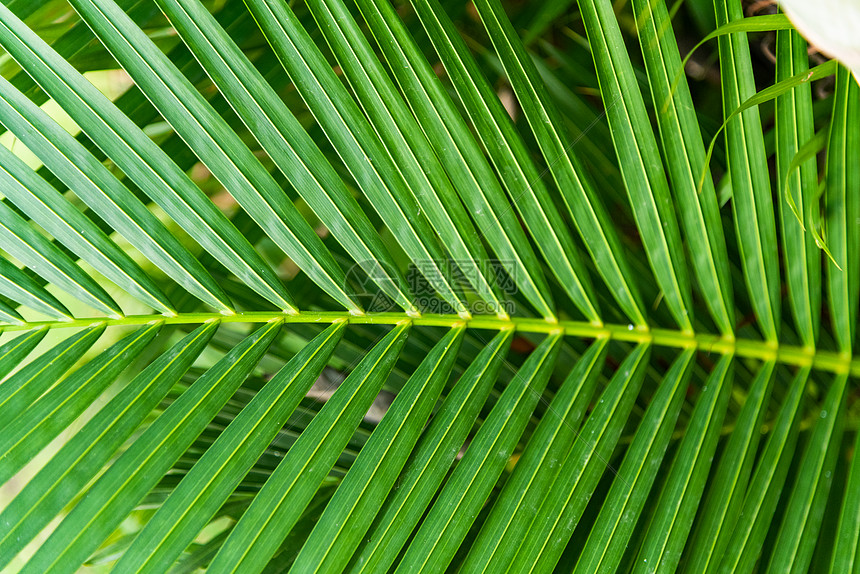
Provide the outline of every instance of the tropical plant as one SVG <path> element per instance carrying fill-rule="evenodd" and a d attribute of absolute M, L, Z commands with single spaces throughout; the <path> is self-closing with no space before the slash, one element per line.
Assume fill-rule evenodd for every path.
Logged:
<path fill-rule="evenodd" d="M 540 3 L 338 0 L 4 0 L 0 6 L 0 122 L 7 132 L 0 147 L 0 330 L 0 567 L 32 573 L 112 570 L 116 572 L 466 572 L 860 571 L 859 360 L 853 354 L 860 294 L 860 86 L 833 60 L 812 67 L 806 43 L 783 15 L 744 16 L 740 0 L 693 0 L 667 7 L 664 0 L 556 0 Z M 773 40 L 773 64 L 758 56 L 761 34 Z M 687 68 L 701 73 L 689 81 L 680 55 L 702 40 Z"/>

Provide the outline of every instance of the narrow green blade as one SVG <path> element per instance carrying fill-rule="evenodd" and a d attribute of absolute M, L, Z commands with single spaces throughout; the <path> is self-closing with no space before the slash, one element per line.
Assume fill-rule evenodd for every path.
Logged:
<path fill-rule="evenodd" d="M 712 459 L 716 450 L 732 389 L 733 358 L 729 355 L 724 355 L 717 364 L 706 381 L 674 460 L 656 506 L 654 515 L 648 524 L 645 539 L 635 563 L 635 573 L 640 574 L 659 572 L 675 572 L 697 512 L 700 500 L 710 473 Z"/>
<path fill-rule="evenodd" d="M 491 390 L 507 354 L 513 335 L 512 329 L 497 334 L 474 359 L 443 402 L 406 464 L 396 488 L 382 506 L 349 572 L 371 572 L 388 571 L 430 503 L 464 443 Z"/>
<path fill-rule="evenodd" d="M 288 295 L 275 274 L 225 216 L 164 152 L 161 148 L 73 67 L 4 7 L 0 5 L 0 43 L 75 120 L 85 133 L 151 198 L 158 204 L 213 256 L 234 273 L 243 282 L 282 309 L 293 309 Z"/>
<path fill-rule="evenodd" d="M 18 367 L 31 351 L 35 348 L 48 332 L 46 327 L 31 330 L 3 344 L 0 348 L 0 382 L 14 369 Z M 5 385 L 4 381 L 0 386 Z"/>
<path fill-rule="evenodd" d="M 23 317 L 13 308 L 0 300 L 0 323 L 4 323 L 21 326 L 25 324 Z"/>
<path fill-rule="evenodd" d="M 552 401 L 502 489 L 462 566 L 465 572 L 495 572 L 503 569 L 511 560 L 516 549 L 515 541 L 521 540 L 546 492 L 558 474 L 561 464 L 577 437 L 577 432 L 594 393 L 606 355 L 609 339 L 601 339 L 592 344 L 577 362 Z"/>
<path fill-rule="evenodd" d="M 784 14 L 765 14 L 756 16 L 750 16 L 722 23 L 702 38 L 690 51 L 685 57 L 679 70 L 677 81 L 681 81 L 679 77 L 685 73 L 686 65 L 694 53 L 701 47 L 713 39 L 741 32 L 751 33 L 760 32 L 775 32 L 785 30 L 794 30 L 794 26 Z M 673 8 L 678 5 L 674 3 Z"/>
<path fill-rule="evenodd" d="M 549 169 L 568 206 L 581 233 L 587 228 L 596 233 L 591 237 L 604 239 L 618 260 L 620 251 L 606 232 L 590 228 L 596 221 L 604 223 L 600 228 L 607 228 L 605 217 L 589 182 L 584 180 L 582 168 L 573 156 L 571 140 L 564 127 L 559 114 L 549 97 L 533 63 L 505 14 L 501 4 L 495 0 L 484 0 L 475 4 L 523 108 L 524 112 L 535 135 Z M 625 270 L 618 261 L 610 259 L 610 264 L 620 265 L 604 276 L 624 309 L 637 303 L 638 296 L 627 284 L 616 279 L 625 278 Z M 637 323 L 645 322 L 638 316 L 632 316 Z M 586 246 L 593 240 L 583 235 Z M 599 270 L 603 265 L 596 261 Z"/>
<path fill-rule="evenodd" d="M 195 296 L 218 310 L 231 311 L 229 299 L 217 283 L 194 257 L 146 207 L 143 203 L 73 137 L 43 111 L 4 79 L 0 77 L 0 121 L 38 156 L 40 160 L 82 200 L 153 263 Z"/>
<path fill-rule="evenodd" d="M 93 33 L 85 23 L 78 20 L 65 32 L 60 36 L 50 40 L 52 48 L 75 67 L 90 68 L 92 52 L 87 50 L 94 37 Z M 26 72 L 16 67 L 15 72 L 7 77 L 13 85 L 39 105 L 42 104 L 50 98 Z M 154 7 L 145 0 L 119 0 L 119 4 L 135 18 L 139 18 L 142 23 L 152 19 L 155 11 Z M 6 5 L 21 22 L 27 18 L 19 11 L 12 8 L 13 1 Z"/>
<path fill-rule="evenodd" d="M 634 216 L 656 281 L 677 324 L 683 331 L 692 331 L 692 294 L 673 201 L 660 155 L 644 103 L 611 2 L 607 0 L 580 0 L 579 5 L 595 64 L 604 104 L 621 170 Z"/>
<path fill-rule="evenodd" d="M 344 290 L 345 276 L 319 238 L 298 212 L 285 193 L 240 138 L 212 108 L 201 95 L 147 36 L 112 0 L 73 0 L 72 5 L 163 116 L 239 203 L 277 245 L 283 249 L 312 280 L 337 301 L 352 312 L 361 313 L 361 309 Z M 300 189 L 307 181 L 298 178 L 291 182 Z"/>
<path fill-rule="evenodd" d="M 825 511 L 838 456 L 840 452 L 846 406 L 846 395 L 848 388 L 848 376 L 844 374 L 836 376 L 825 398 L 798 468 L 798 474 L 773 549 L 767 572 L 782 572 L 803 573 L 809 570 Z"/>
<path fill-rule="evenodd" d="M 230 398 L 262 357 L 280 330 L 282 322 L 274 321 L 256 330 L 228 353 L 194 383 L 162 413 L 95 483 L 52 533 L 45 544 L 41 546 L 22 571 L 31 574 L 74 572 L 122 521 L 146 493 L 152 489 Z"/>
<path fill-rule="evenodd" d="M 732 204 L 741 262 L 748 292 L 761 331 L 767 340 L 776 341 L 779 333 L 781 308 L 779 264 L 770 180 L 759 110 L 755 106 L 731 120 L 726 127 L 726 143 L 729 171 L 733 193 Z M 719 47 L 724 114 L 726 118 L 745 101 L 756 93 L 747 34 L 743 31 L 719 37 Z M 744 18 L 740 0 L 714 0 L 718 26 Z"/>
<path fill-rule="evenodd" d="M 860 207 L 860 132 L 857 128 L 860 123 L 860 88 L 848 69 L 841 65 L 837 72 L 833 114 L 827 151 L 827 165 L 825 194 L 826 216 L 826 239 L 832 259 L 825 261 L 828 281 L 828 298 L 835 337 L 842 352 L 851 353 L 855 338 L 858 306 L 860 299 Z"/>
<path fill-rule="evenodd" d="M 790 169 L 793 160 L 803 145 L 815 136 L 814 129 L 811 86 L 807 83 L 778 97 L 775 103 L 776 113 L 777 171 L 780 192 L 778 196 L 779 212 L 787 288 L 796 330 L 805 346 L 812 347 L 816 344 L 821 310 L 821 250 L 817 247 L 812 233 L 805 233 L 804 228 L 812 203 L 817 200 L 815 191 L 818 186 L 817 162 L 812 158 L 804 162 L 795 170 Z M 777 32 L 777 83 L 809 69 L 807 44 L 796 31 L 786 30 Z M 787 203 L 787 197 L 791 197 L 802 219 L 798 220 Z"/>
<path fill-rule="evenodd" d="M 409 289 L 373 227 L 319 148 L 273 89 L 204 6 L 195 0 L 162 0 L 158 3 L 235 110 L 284 174 L 297 183 L 295 187 L 352 256 L 396 303 L 408 311 L 414 310 Z M 258 16 L 258 23 L 268 23 Z"/>
<path fill-rule="evenodd" d="M 541 505 L 535 513 L 523 539 L 516 543 L 517 551 L 509 567 L 514 570 L 549 572 L 554 568 L 600 479 L 607 470 L 608 462 L 624 427 L 644 378 L 650 355 L 650 345 L 640 344 L 630 352 L 613 376 L 587 420 L 575 443 L 565 459 L 555 481 L 547 491 Z"/>
<path fill-rule="evenodd" d="M 132 296 L 161 312 L 175 314 L 173 306 L 156 283 L 141 270 L 139 266 L 87 217 L 70 203 L 51 186 L 4 146 L 0 146 L 0 182 L 5 196 L 20 209 L 51 234 L 56 241 L 75 253 Z M 6 227 L 14 234 L 23 236 L 23 231 L 16 225 Z M 1 103 L 0 109 L 12 110 Z M 45 256 L 51 255 L 49 250 Z"/>
<path fill-rule="evenodd" d="M 17 267 L 5 259 L 0 258 L 0 294 L 27 306 L 36 311 L 58 319 L 71 319 L 71 314 L 65 306 L 29 276 Z"/>
<path fill-rule="evenodd" d="M 848 478 L 845 486 L 837 533 L 829 572 L 833 574 L 860 572 L 860 518 L 860 453 L 860 434 L 855 432 L 856 436 Z"/>
<path fill-rule="evenodd" d="M 554 108 L 531 60 L 498 0 L 481 0 L 475 5 L 506 71 L 521 101 L 530 125 L 534 131 L 550 171 L 569 205 L 573 203 L 568 197 L 568 193 L 579 194 L 575 200 L 583 206 L 582 193 L 586 193 L 581 177 L 582 169 L 571 161 L 571 145 L 563 142 L 558 130 L 562 129 L 559 114 Z M 586 297 L 587 302 L 594 298 L 590 284 L 583 282 L 584 268 L 578 259 L 571 259 L 569 269 L 553 267 L 562 286 L 573 278 L 580 282 L 582 294 L 568 291 L 579 307 L 583 309 L 582 296 Z M 597 312 L 596 308 L 584 307 L 585 311 Z M 592 195 L 585 203 L 595 203 Z"/>
<path fill-rule="evenodd" d="M 383 53 L 404 97 L 417 118 L 436 154 L 472 218 L 476 223 L 482 235 L 520 291 L 535 309 L 551 308 L 551 301 L 544 275 L 537 258 L 515 213 L 510 207 L 502 186 L 477 142 L 436 74 L 390 3 L 382 0 L 371 0 L 356 3 Z M 509 315 L 510 310 L 502 309 Z"/>
<path fill-rule="evenodd" d="M 5 526 L 0 539 L 0 568 L 25 547 L 103 467 L 159 403 L 205 348 L 218 326 L 216 321 L 198 328 L 180 341 L 139 374 L 62 447 L 59 451 L 27 484 L 0 514 L 0 520 Z"/>
<path fill-rule="evenodd" d="M 749 484 L 741 512 L 743 520 L 739 520 L 731 530 L 724 530 L 719 534 L 730 541 L 727 545 L 718 541 L 716 546 L 726 548 L 718 571 L 737 572 L 751 572 L 759 558 L 765 537 L 772 525 L 773 518 L 794 453 L 798 435 L 809 368 L 803 368 L 796 376 L 786 396 Z"/>
<path fill-rule="evenodd" d="M 55 385 L 37 400 L 15 416 L 11 416 L 0 440 L 0 484 L 4 483 L 33 458 L 40 450 L 54 439 L 101 395 L 146 347 L 160 330 L 162 323 L 156 322 L 129 335 L 102 352 L 95 358 Z M 101 329 L 93 328 L 93 334 Z M 4 406 L 11 406 L 8 400 Z M 33 384 L 27 390 L 32 390 Z"/>
<path fill-rule="evenodd" d="M 437 572 L 447 567 L 487 499 L 506 465 L 550 377 L 560 350 L 562 337 L 560 333 L 549 335 L 531 354 L 508 385 L 480 428 L 424 519 L 397 568 L 397 572 Z"/>
<path fill-rule="evenodd" d="M 522 219 L 550 268 L 563 285 L 570 279 L 572 267 L 578 259 L 571 237 L 516 128 L 455 27 L 437 0 L 415 0 L 413 5 L 438 54 L 476 130 Z M 645 320 L 623 264 L 619 262 L 620 243 L 603 210 L 586 199 L 585 183 L 576 179 L 559 186 L 573 211 L 574 220 L 587 248 L 595 260 L 596 266 L 624 311 L 636 324 L 645 325 Z M 566 149 L 564 154 L 555 153 L 543 156 L 551 170 L 568 157 Z M 585 202 L 571 205 L 567 192 L 577 193 L 576 200 Z"/>
<path fill-rule="evenodd" d="M 711 568 L 715 568 L 722 557 L 721 549 L 716 548 L 718 541 L 726 539 L 720 537 L 721 531 L 732 531 L 740 514 L 761 435 L 761 425 L 766 412 L 772 386 L 774 362 L 767 362 L 760 369 L 751 384 L 742 408 L 735 422 L 733 431 L 723 451 L 704 503 L 697 526 L 687 547 L 688 559 L 685 567 L 697 572 L 704 572 Z"/>
<path fill-rule="evenodd" d="M 398 92 L 344 4 L 339 0 L 317 0 L 308 3 L 336 55 L 373 126 L 387 148 L 445 246 L 466 276 L 470 278 L 480 296 L 496 307 L 498 302 L 484 273 L 491 272 L 490 267 L 482 263 L 487 257 L 474 228 L 453 186 L 428 140 L 423 127 L 413 115 Z M 547 318 L 555 317 L 548 290 L 544 289 L 537 312 Z"/>
<path fill-rule="evenodd" d="M 577 561 L 575 572 L 617 571 L 626 549 L 646 502 L 667 448 L 685 396 L 695 353 L 695 349 L 687 349 L 680 354 L 666 373 L 660 386 L 651 399 L 618 471 L 618 479 L 614 481 L 604 501 L 596 521 L 589 534 L 584 548 Z"/>
<path fill-rule="evenodd" d="M 294 572 L 326 572 L 339 573 L 345 570 L 353 553 L 370 527 L 375 516 L 398 477 L 418 439 L 446 383 L 457 356 L 464 331 L 463 327 L 454 327 L 433 348 L 397 396 L 388 411 L 367 442 L 340 485 L 299 553 L 293 566 Z"/>
<path fill-rule="evenodd" d="M 638 26 L 638 35 L 645 62 L 669 177 L 688 245 L 688 250 L 699 287 L 716 325 L 725 336 L 734 332 L 734 306 L 728 257 L 714 184 L 708 171 L 700 187 L 700 175 L 705 169 L 705 150 L 697 116 L 685 74 L 674 84 L 675 73 L 682 65 L 678 47 L 665 0 L 635 0 L 633 4 Z"/>
<path fill-rule="evenodd" d="M 115 566 L 117 572 L 163 572 L 165 564 L 173 563 L 223 505 L 245 475 L 260 457 L 319 376 L 344 332 L 345 323 L 341 322 L 330 327 L 311 341 L 267 383 L 219 436 L 168 497 Z"/>
<path fill-rule="evenodd" d="M 0 430 L 5 429 L 15 417 L 19 415 L 46 391 L 56 384 L 67 371 L 72 368 L 83 355 L 98 339 L 104 331 L 104 326 L 94 325 L 67 338 L 26 365 L 0 384 Z"/>
<path fill-rule="evenodd" d="M 0 240 L 5 251 L 17 259 L 44 279 L 82 302 L 99 311 L 115 316 L 122 315 L 121 309 L 100 285 L 81 269 L 54 244 L 34 229 L 4 202 L 0 201 Z"/>
<path fill-rule="evenodd" d="M 404 141 L 386 106 L 394 104 L 400 96 L 390 94 L 390 87 L 364 69 L 376 60 L 361 36 L 352 35 L 351 42 L 345 39 L 342 27 L 348 26 L 350 17 L 333 22 L 327 19 L 321 28 L 347 78 L 352 82 L 356 96 L 371 116 L 369 121 L 286 4 L 265 0 L 255 0 L 248 3 L 254 15 L 261 23 L 282 64 L 293 79 L 304 100 L 364 193 L 413 262 L 447 303 L 462 315 L 468 311 L 457 295 L 429 220 L 436 220 L 436 230 L 455 256 L 468 262 L 481 257 L 480 252 L 473 255 L 463 241 L 463 235 L 449 216 L 450 206 L 443 206 L 436 194 L 451 186 L 444 174 L 437 179 L 438 191 L 426 178 L 411 151 L 412 142 Z M 326 8 L 309 1 L 308 7 L 316 19 L 331 17 Z M 486 288 L 479 294 L 496 299 L 479 268 L 478 274 Z M 471 227 L 461 205 L 456 204 L 460 223 Z M 387 103 L 383 101 L 374 88 L 389 88 Z M 385 135 L 400 139 L 395 148 L 385 140 Z M 351 52 L 363 48 L 365 53 L 360 59 Z M 416 125 L 414 139 L 425 138 Z M 424 161 L 430 166 L 439 160 L 429 158 Z M 376 133 L 370 122 L 379 122 Z M 357 84 L 354 80 L 356 73 L 362 78 Z"/>
<path fill-rule="evenodd" d="M 409 331 L 410 323 L 404 323 L 395 327 L 371 350 L 340 386 L 306 428 L 251 503 L 208 568 L 209 573 L 238 572 L 253 574 L 263 569 L 299 518 L 341 453 L 377 395 L 399 355 Z"/>

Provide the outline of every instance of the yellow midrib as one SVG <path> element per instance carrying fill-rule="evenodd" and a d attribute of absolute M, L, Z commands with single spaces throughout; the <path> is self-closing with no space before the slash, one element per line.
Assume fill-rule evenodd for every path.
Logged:
<path fill-rule="evenodd" d="M 53 329 L 66 328 L 80 328 L 95 324 L 110 326 L 127 326 L 142 325 L 154 321 L 162 321 L 166 324 L 199 324 L 209 321 L 218 320 L 225 323 L 263 323 L 279 319 L 287 323 L 315 323 L 326 324 L 345 320 L 353 324 L 396 324 L 408 320 L 417 326 L 451 327 L 464 324 L 471 329 L 503 330 L 513 328 L 519 332 L 538 333 L 550 333 L 562 328 L 567 336 L 594 339 L 607 337 L 615 340 L 636 343 L 649 342 L 657 346 L 680 348 L 696 348 L 704 352 L 765 360 L 775 360 L 779 363 L 797 366 L 809 366 L 816 370 L 860 376 L 860 359 L 844 353 L 796 346 L 776 344 L 754 339 L 735 339 L 714 334 L 690 333 L 674 330 L 637 328 L 631 325 L 607 324 L 599 325 L 578 321 L 549 322 L 542 319 L 513 317 L 505 320 L 494 316 L 475 316 L 466 320 L 456 315 L 426 315 L 411 317 L 403 313 L 374 313 L 362 315 L 352 315 L 346 312 L 303 312 L 294 315 L 278 312 L 252 312 L 224 315 L 217 313 L 186 313 L 173 316 L 157 315 L 136 315 L 119 318 L 96 317 L 80 318 L 70 321 L 47 321 L 29 322 L 22 325 L 5 325 L 0 328 L 3 332 L 22 331 L 46 327 Z"/>

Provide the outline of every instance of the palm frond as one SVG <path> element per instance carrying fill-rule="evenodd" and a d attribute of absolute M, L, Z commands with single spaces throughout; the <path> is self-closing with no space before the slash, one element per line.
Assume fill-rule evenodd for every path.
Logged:
<path fill-rule="evenodd" d="M 295 572 L 808 571 L 813 563 L 837 573 L 857 570 L 860 533 L 856 327 L 860 278 L 860 88 L 846 68 L 815 55 L 783 15 L 745 17 L 740 0 L 667 6 L 664 0 L 556 0 L 534 10 L 507 2 L 343 0 L 54 0 L 43 4 L 12 0 L 0 5 L 0 193 L 0 525 L 0 568 L 23 572 Z M 769 34 L 776 48 L 772 65 L 754 55 L 759 34 Z M 705 3 L 718 26 L 690 32 Z"/>

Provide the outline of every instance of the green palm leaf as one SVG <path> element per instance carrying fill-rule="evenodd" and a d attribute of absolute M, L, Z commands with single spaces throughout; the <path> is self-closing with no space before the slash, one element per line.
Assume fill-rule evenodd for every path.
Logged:
<path fill-rule="evenodd" d="M 462 327 L 456 327 L 438 342 L 391 405 L 391 415 L 385 417 L 379 428 L 370 438 L 344 480 L 345 487 L 336 492 L 332 504 L 328 505 L 296 561 L 298 569 L 342 571 L 370 525 L 367 516 L 377 509 L 391 488 L 418 438 L 420 426 L 412 423 L 412 419 L 427 419 L 449 375 L 460 346 L 463 331 Z"/>
<path fill-rule="evenodd" d="M 744 274 L 753 307 L 758 318 L 762 334 L 771 341 L 778 336 L 781 308 L 779 301 L 778 261 L 772 200 L 760 115 L 758 108 L 751 108 L 730 121 L 726 128 L 726 145 L 733 192 L 732 206 Z M 727 117 L 755 92 L 753 73 L 745 32 L 719 37 L 724 112 Z M 742 18 L 740 2 L 733 0 L 715 0 L 718 26 Z"/>
<path fill-rule="evenodd" d="M 8 530 L 0 543 L 0 555 L 10 557 L 30 542 L 47 523 L 56 516 L 69 501 L 69 494 L 79 491 L 94 474 L 135 430 L 204 349 L 217 327 L 215 322 L 200 327 L 180 341 L 145 369 L 70 441 L 65 445 L 40 472 L 4 510 L 2 515 Z"/>
<path fill-rule="evenodd" d="M 800 214 L 800 219 L 794 217 L 786 201 L 778 202 L 788 290 L 797 331 L 805 345 L 814 346 L 817 338 L 821 307 L 821 254 L 811 233 L 805 233 L 803 228 L 812 204 L 815 200 L 814 193 L 818 181 L 817 166 L 811 158 L 793 171 L 790 166 L 802 146 L 814 137 L 811 86 L 802 86 L 779 97 L 776 101 L 777 170 L 780 183 L 787 180 L 788 184 L 785 194 L 790 196 Z M 778 47 L 777 80 L 782 80 L 808 70 L 805 42 L 795 31 L 779 31 L 777 37 Z"/>
<path fill-rule="evenodd" d="M 704 2 L 554 0 L 538 7 L 506 0 L 305 0 L 58 0 L 44 3 L 10 0 L 0 5 L 0 354 L 0 566 L 8 572 L 494 572 L 857 571 L 860 534 L 856 318 L 860 295 L 860 87 L 844 66 L 813 52 L 783 14 L 745 15 L 739 0 Z"/>
<path fill-rule="evenodd" d="M 272 271 L 261 259 L 250 244 L 162 150 L 141 132 L 130 118 L 121 113 L 88 81 L 75 73 L 74 69 L 12 15 L 0 9 L 0 17 L 6 16 L 11 27 L 3 37 L 9 41 L 5 46 L 32 75 L 41 81 L 44 88 L 56 101 L 75 113 L 83 129 L 116 164 L 122 169 L 155 201 L 161 206 L 211 253 L 217 257 L 246 284 L 281 308 L 290 309 L 289 297 Z M 101 116 L 94 110 L 105 110 Z"/>
<path fill-rule="evenodd" d="M 256 498 L 231 533 L 209 567 L 214 572 L 259 571 L 275 552 L 286 534 L 299 518 L 304 507 L 308 503 L 331 468 L 380 389 L 406 339 L 409 329 L 409 324 L 396 326 L 380 341 L 343 382 L 279 465 L 261 492 L 271 491 L 273 495 Z"/>
<path fill-rule="evenodd" d="M 827 225 L 827 239 L 833 259 L 826 264 L 828 281 L 830 310 L 837 324 L 833 329 L 841 351 L 850 352 L 855 338 L 860 276 L 856 265 L 852 265 L 860 256 L 860 201 L 854 191 L 860 187 L 860 168 L 858 162 L 860 155 L 860 138 L 853 128 L 860 119 L 860 89 L 847 69 L 841 66 L 837 73 L 837 86 L 834 98 L 834 110 L 828 145 L 827 185 L 825 194 Z"/>
<path fill-rule="evenodd" d="M 514 471 L 501 492 L 463 567 L 475 571 L 491 571 L 502 564 L 508 547 L 506 541 L 520 539 L 525 535 L 523 516 L 535 511 L 535 506 L 559 472 L 560 464 L 576 438 L 576 430 L 580 425 L 597 383 L 599 372 L 598 363 L 605 358 L 607 340 L 598 340 L 583 354 L 548 408 L 548 415 L 543 418 L 518 461 Z"/>

